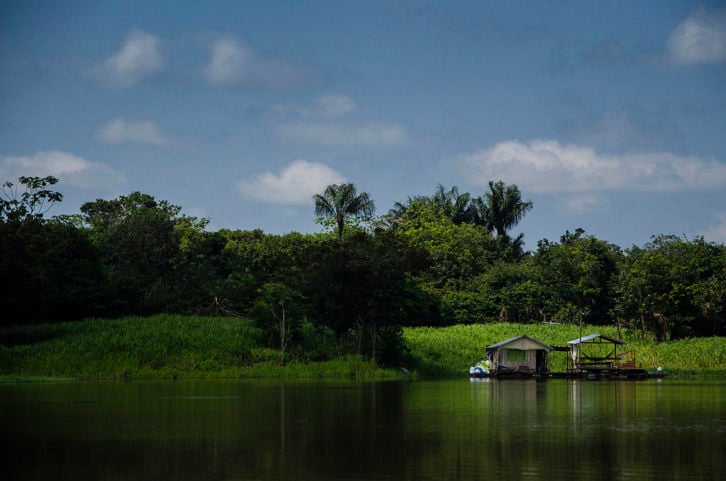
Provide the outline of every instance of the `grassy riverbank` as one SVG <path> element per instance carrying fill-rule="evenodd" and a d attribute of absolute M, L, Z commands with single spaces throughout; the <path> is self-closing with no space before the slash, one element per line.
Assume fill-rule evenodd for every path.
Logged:
<path fill-rule="evenodd" d="M 73 379 L 95 380 L 106 379 L 203 378 L 282 378 L 295 379 L 318 378 L 388 379 L 401 377 L 398 372 L 379 368 L 356 356 L 347 356 L 322 362 L 310 363 L 293 362 L 281 367 L 279 350 L 262 347 L 259 332 L 249 320 L 225 317 L 202 317 L 158 315 L 150 317 L 130 317 L 118 319 L 94 319 L 76 322 L 16 327 L 0 331 L 0 380 Z"/>
<path fill-rule="evenodd" d="M 17 327 L 0 331 L 0 380 L 18 381 L 82 379 L 218 378 L 354 379 L 361 380 L 399 379 L 404 375 L 397 369 L 381 369 L 357 356 L 346 356 L 322 362 L 279 364 L 279 351 L 261 346 L 261 334 L 248 320 L 222 317 L 196 317 L 159 315 L 145 318 L 95 319 L 77 322 Z M 579 327 L 567 325 L 528 325 L 499 323 L 484 325 L 461 325 L 442 328 L 406 328 L 403 337 L 410 350 L 406 366 L 420 377 L 465 375 L 469 366 L 483 357 L 485 346 L 521 334 L 527 334 L 549 344 L 562 345 L 579 336 Z M 726 374 L 726 338 L 690 339 L 657 344 L 639 339 L 634 333 L 622 331 L 627 347 L 636 349 L 636 362 L 647 368 L 661 366 L 669 372 L 721 375 Z M 582 332 L 616 336 L 615 328 L 586 326 Z M 551 369 L 564 370 L 565 353 L 552 353 Z"/>
<path fill-rule="evenodd" d="M 404 331 L 405 340 L 411 351 L 411 364 L 422 376 L 451 376 L 467 372 L 469 366 L 484 358 L 484 347 L 518 335 L 526 334 L 550 345 L 565 346 L 569 340 L 578 338 L 580 334 L 579 325 L 553 325 L 497 323 L 482 325 L 460 325 L 441 328 L 411 328 Z M 683 375 L 715 376 L 726 375 L 726 338 L 720 337 L 686 339 L 660 343 L 642 339 L 634 332 L 622 328 L 621 337 L 627 344 L 627 349 L 636 349 L 636 365 L 653 370 L 659 366 L 668 372 Z M 585 325 L 583 329 L 583 335 L 598 333 L 612 337 L 617 337 L 616 327 Z M 552 352 L 550 356 L 550 368 L 554 371 L 563 371 L 566 366 L 566 352 Z"/>

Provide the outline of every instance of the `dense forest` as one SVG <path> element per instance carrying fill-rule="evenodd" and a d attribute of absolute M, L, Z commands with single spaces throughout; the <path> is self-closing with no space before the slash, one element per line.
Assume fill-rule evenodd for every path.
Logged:
<path fill-rule="evenodd" d="M 257 230 L 206 230 L 207 220 L 181 215 L 181 207 L 139 192 L 109 200 L 87 201 L 76 215 L 48 217 L 49 208 L 63 198 L 53 177 L 20 177 L 18 184 L 5 182 L 0 203 L 0 301 L 3 326 L 90 318 L 163 313 L 232 315 L 253 319 L 270 343 L 285 356 L 304 356 L 311 360 L 327 358 L 333 352 L 363 354 L 382 363 L 396 363 L 403 351 L 401 326 L 441 326 L 502 321 L 520 323 L 585 323 L 631 329 L 657 341 L 726 334 L 726 245 L 660 234 L 645 245 L 623 249 L 578 229 L 563 234 L 558 241 L 539 240 L 535 251 L 524 251 L 523 236 L 511 233 L 533 205 L 523 199 L 517 186 L 493 181 L 480 197 L 439 186 L 434 195 L 411 197 L 376 218 L 374 200 L 351 184 L 332 185 L 311 199 L 311 212 L 323 226 L 322 233 L 273 235 Z"/>

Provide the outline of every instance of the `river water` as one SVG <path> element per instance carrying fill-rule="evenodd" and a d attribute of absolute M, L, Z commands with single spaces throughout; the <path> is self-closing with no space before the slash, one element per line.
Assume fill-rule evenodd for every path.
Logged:
<path fill-rule="evenodd" d="M 367 383 L 292 383 L 240 381 L 178 381 L 154 382 L 14 384 L 0 385 L 0 421 L 4 479 L 122 480 L 129 479 L 200 480 L 527 480 L 726 480 L 726 382 L 630 381 L 471 381 L 467 380 Z"/>

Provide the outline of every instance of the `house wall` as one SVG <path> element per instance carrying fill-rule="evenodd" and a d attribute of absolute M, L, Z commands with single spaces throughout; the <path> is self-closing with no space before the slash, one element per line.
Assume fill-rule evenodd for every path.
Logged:
<path fill-rule="evenodd" d="M 530 368 L 530 370 L 534 371 L 536 367 L 536 350 L 525 350 L 525 360 L 511 360 L 508 355 L 510 345 L 506 348 L 502 348 L 497 351 L 494 356 L 494 366 L 498 367 L 499 364 L 505 365 L 510 368 L 515 369 L 520 366 L 526 366 Z"/>

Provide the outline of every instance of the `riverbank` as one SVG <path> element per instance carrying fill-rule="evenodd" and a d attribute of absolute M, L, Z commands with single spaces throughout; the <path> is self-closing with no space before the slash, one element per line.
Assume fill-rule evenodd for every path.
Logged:
<path fill-rule="evenodd" d="M 579 327 L 569 325 L 527 325 L 502 323 L 483 325 L 460 325 L 441 328 L 404 328 L 404 339 L 409 350 L 405 363 L 406 372 L 399 367 L 383 369 L 358 356 L 346 356 L 315 362 L 292 359 L 287 365 L 280 365 L 280 352 L 263 346 L 260 333 L 249 320 L 235 318 L 158 315 L 149 317 L 130 317 L 119 319 L 97 319 L 75 322 L 16 327 L 0 330 L 0 382 L 26 382 L 62 380 L 102 380 L 206 378 L 331 379 L 379 380 L 400 379 L 407 377 L 459 377 L 465 375 L 471 365 L 483 357 L 486 346 L 517 335 L 526 334 L 552 345 L 562 345 L 579 335 Z M 720 376 L 726 375 L 726 338 L 699 338 L 660 343 L 642 340 L 628 331 L 622 331 L 621 336 L 636 353 L 636 362 L 647 370 L 661 366 L 667 373 L 685 377 Z M 618 336 L 614 328 L 586 326 L 583 332 Z M 562 352 L 551 355 L 551 370 L 562 370 L 566 360 Z"/>
<path fill-rule="evenodd" d="M 440 328 L 412 328 L 404 330 L 404 338 L 411 351 L 412 364 L 419 374 L 425 377 L 443 377 L 461 375 L 475 362 L 485 358 L 484 347 L 520 335 L 528 335 L 549 345 L 566 346 L 568 341 L 580 337 L 579 326 L 569 325 L 496 323 L 481 325 L 459 325 Z M 682 377 L 723 377 L 726 373 L 726 338 L 718 337 L 685 339 L 658 343 L 640 338 L 637 333 L 622 328 L 619 337 L 616 327 L 583 325 L 583 335 L 597 333 L 621 339 L 627 343 L 627 349 L 635 349 L 636 366 L 653 371 L 660 366 L 667 374 Z M 565 371 L 567 359 L 565 352 L 552 352 L 549 358 L 551 371 Z"/>
<path fill-rule="evenodd" d="M 319 362 L 301 362 L 293 360 L 285 365 L 280 365 L 280 352 L 263 346 L 260 333 L 249 320 L 229 317 L 212 317 L 158 315 L 147 317 L 129 317 L 118 319 L 93 319 L 75 322 L 14 327 L 0 331 L 0 381 L 67 380 L 218 378 L 352 379 L 365 380 L 399 379 L 400 373 L 394 370 L 382 369 L 358 356 L 344 356 Z"/>

